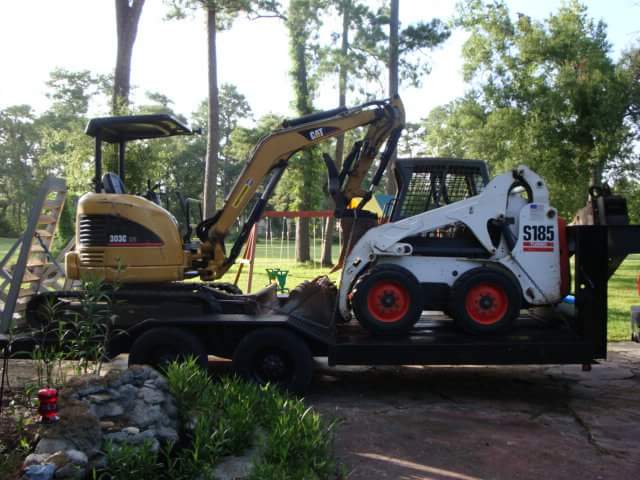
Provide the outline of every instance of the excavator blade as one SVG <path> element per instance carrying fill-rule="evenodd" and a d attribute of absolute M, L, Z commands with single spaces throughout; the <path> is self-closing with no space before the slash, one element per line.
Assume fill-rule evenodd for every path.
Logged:
<path fill-rule="evenodd" d="M 280 308 L 280 313 L 285 313 L 298 320 L 309 321 L 327 327 L 333 325 L 338 313 L 336 302 L 337 302 L 337 288 L 334 282 L 330 280 L 327 276 L 320 276 L 310 281 L 305 281 L 292 290 L 286 304 Z"/>

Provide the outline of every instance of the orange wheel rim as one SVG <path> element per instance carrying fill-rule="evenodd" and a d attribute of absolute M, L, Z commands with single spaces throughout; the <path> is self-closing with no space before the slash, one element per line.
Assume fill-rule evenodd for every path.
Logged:
<path fill-rule="evenodd" d="M 370 313 L 375 319 L 381 322 L 388 323 L 396 322 L 403 318 L 409 310 L 410 302 L 410 295 L 406 288 L 399 283 L 394 281 L 384 280 L 376 283 L 369 291 L 367 297 L 367 306 Z"/>
<path fill-rule="evenodd" d="M 504 290 L 499 286 L 495 284 L 487 282 L 482 282 L 470 289 L 465 298 L 465 309 L 470 318 L 475 322 L 482 325 L 491 325 L 496 323 L 502 319 L 507 312 L 509 304 L 508 298 Z"/>

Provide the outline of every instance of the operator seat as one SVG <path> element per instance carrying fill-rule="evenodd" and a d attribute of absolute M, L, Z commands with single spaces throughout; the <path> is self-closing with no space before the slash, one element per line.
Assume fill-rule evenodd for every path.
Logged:
<path fill-rule="evenodd" d="M 110 194 L 125 194 L 126 192 L 124 184 L 120 177 L 116 173 L 108 172 L 103 175 L 102 179 L 102 183 L 103 187 L 105 193 Z"/>

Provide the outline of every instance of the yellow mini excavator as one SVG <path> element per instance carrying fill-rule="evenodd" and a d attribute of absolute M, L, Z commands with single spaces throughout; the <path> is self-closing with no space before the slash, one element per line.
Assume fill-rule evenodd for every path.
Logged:
<path fill-rule="evenodd" d="M 85 194 L 79 201 L 77 211 L 76 249 L 65 256 L 66 275 L 71 279 L 97 278 L 124 283 L 156 283 L 177 281 L 195 277 L 207 281 L 219 278 L 231 267 L 247 238 L 252 226 L 258 221 L 271 195 L 287 167 L 289 159 L 298 152 L 359 127 L 366 127 L 364 137 L 355 143 L 339 173 L 331 157 L 324 156 L 330 179 L 330 191 L 336 202 L 336 208 L 344 213 L 353 197 L 361 197 L 366 202 L 379 182 L 404 126 L 404 109 L 400 97 L 388 100 L 369 102 L 353 108 L 340 108 L 285 121 L 281 127 L 259 141 L 220 210 L 212 217 L 203 220 L 195 229 L 200 242 L 193 242 L 186 236 L 181 235 L 175 217 L 161 206 L 152 190 L 143 195 L 134 195 L 126 192 L 124 182 L 126 145 L 128 141 L 191 134 L 190 130 L 171 115 L 149 115 L 97 118 L 89 122 L 86 133 L 95 138 L 95 192 Z M 254 198 L 260 185 L 264 187 L 229 254 L 225 249 L 225 241 L 230 229 Z M 119 175 L 109 172 L 102 175 L 102 147 L 104 142 L 119 145 Z M 362 183 L 376 156 L 386 143 L 370 188 L 365 192 Z"/>

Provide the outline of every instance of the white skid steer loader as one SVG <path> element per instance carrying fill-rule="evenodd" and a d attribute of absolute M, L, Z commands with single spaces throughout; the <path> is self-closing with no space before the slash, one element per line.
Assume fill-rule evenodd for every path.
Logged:
<path fill-rule="evenodd" d="M 348 319 L 354 315 L 360 323 L 373 333 L 382 335 L 405 334 L 414 326 L 425 309 L 440 309 L 449 314 L 460 328 L 475 334 L 487 334 L 508 331 L 522 308 L 555 304 L 565 296 L 569 288 L 569 267 L 565 236 L 565 223 L 549 203 L 549 191 L 543 179 L 526 166 L 520 166 L 514 170 L 494 177 L 477 195 L 430 210 L 414 203 L 433 197 L 435 178 L 431 177 L 431 193 L 421 196 L 416 182 L 417 174 L 405 185 L 400 184 L 392 221 L 371 228 L 356 242 L 346 258 L 338 294 L 339 310 L 343 318 Z"/>

